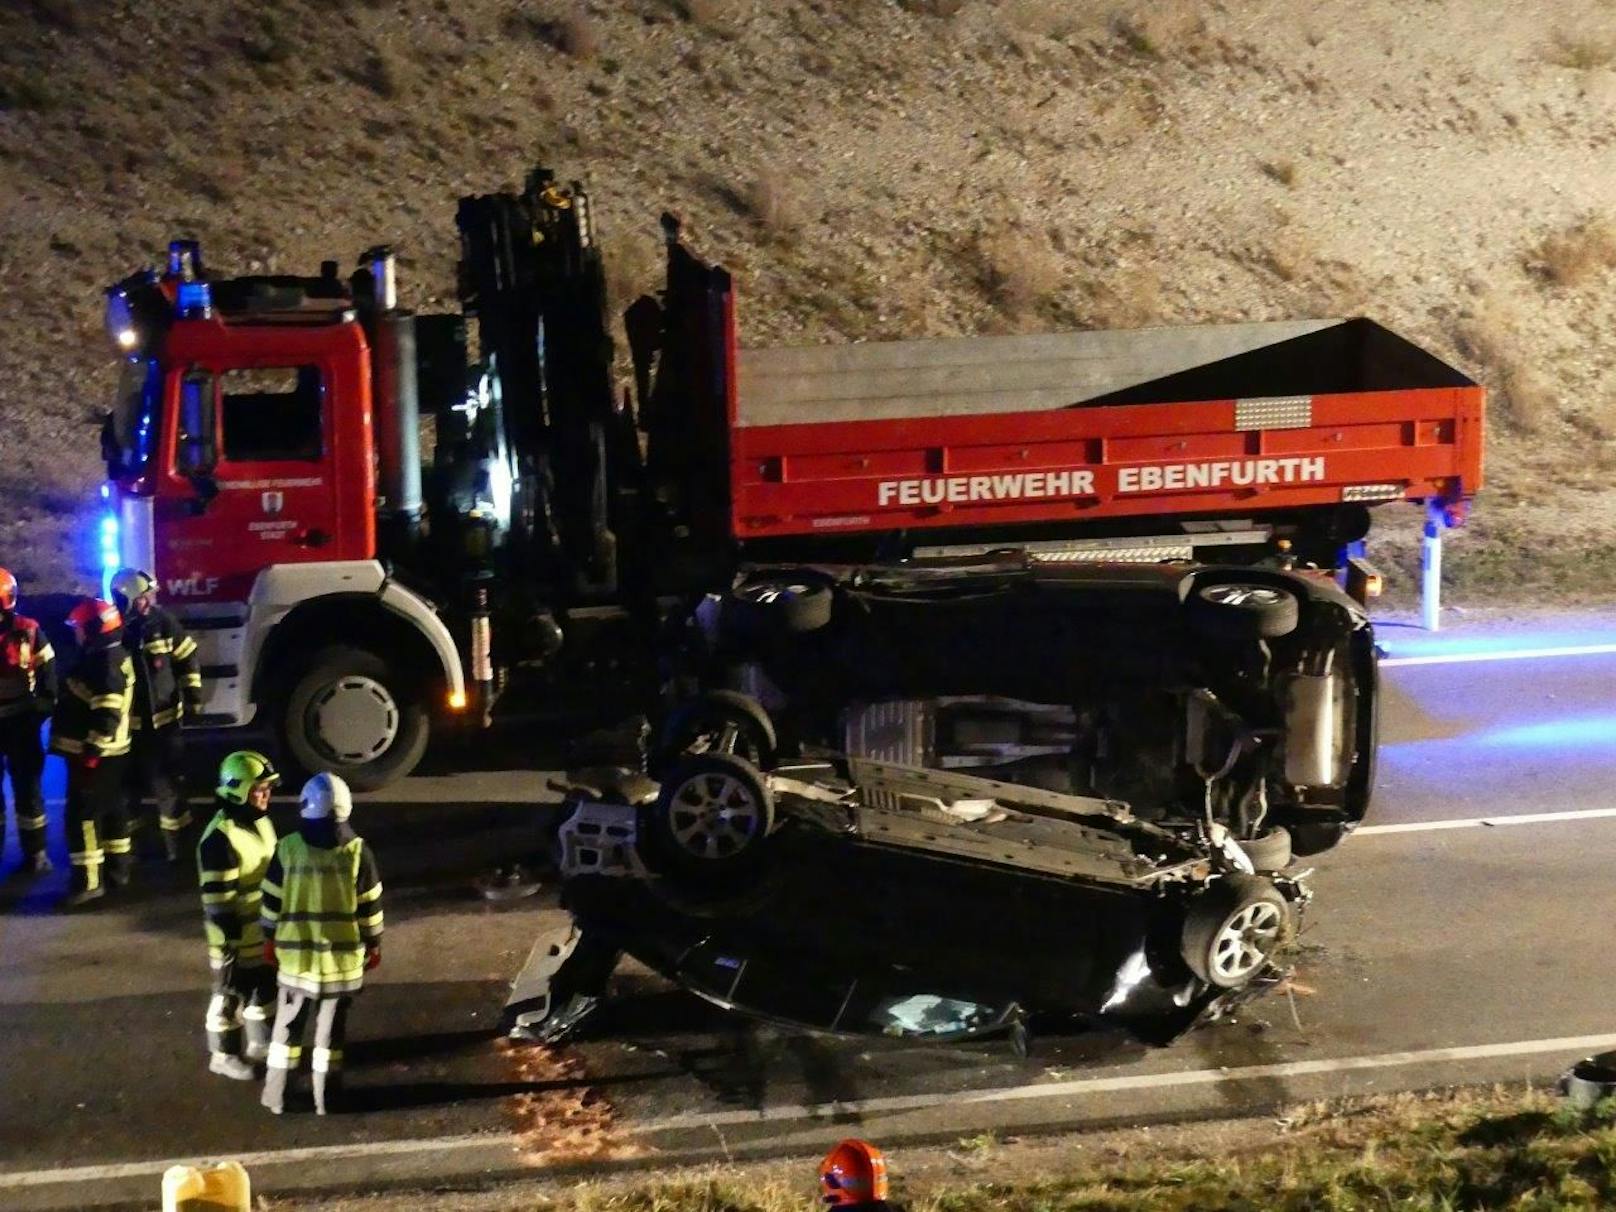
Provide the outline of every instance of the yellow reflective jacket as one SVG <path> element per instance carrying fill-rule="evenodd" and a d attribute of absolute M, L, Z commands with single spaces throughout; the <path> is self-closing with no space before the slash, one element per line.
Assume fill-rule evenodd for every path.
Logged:
<path fill-rule="evenodd" d="M 367 949 L 379 942 L 383 928 L 380 875 L 369 847 L 348 826 L 322 822 L 303 822 L 299 832 L 280 839 L 263 884 L 262 930 L 275 943 L 279 984 L 319 997 L 353 993 L 362 987 Z"/>

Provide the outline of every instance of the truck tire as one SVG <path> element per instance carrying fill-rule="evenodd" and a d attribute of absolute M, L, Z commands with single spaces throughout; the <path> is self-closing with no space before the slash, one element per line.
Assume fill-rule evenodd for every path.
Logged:
<path fill-rule="evenodd" d="M 774 822 L 774 804 L 766 779 L 754 765 L 735 755 L 716 752 L 690 755 L 675 764 L 663 778 L 657 799 L 646 820 L 658 855 L 676 872 L 702 876 L 725 876 L 750 867 L 759 857 Z"/>
<path fill-rule="evenodd" d="M 1210 635 L 1237 640 L 1269 639 L 1286 635 L 1295 630 L 1300 616 L 1300 604 L 1295 594 L 1279 586 L 1255 581 L 1231 580 L 1197 584 L 1185 602 L 1185 609 L 1192 624 Z"/>
<path fill-rule="evenodd" d="M 317 652 L 303 673 L 292 676 L 279 700 L 274 722 L 289 757 L 304 773 L 328 772 L 341 776 L 354 790 L 376 790 L 408 775 L 422 759 L 429 741 L 430 723 L 425 704 L 414 688 L 398 676 L 383 658 L 366 649 L 335 647 Z"/>
<path fill-rule="evenodd" d="M 668 768 L 690 753 L 725 752 L 742 758 L 763 771 L 773 767 L 778 749 L 776 732 L 768 714 L 756 700 L 742 693 L 725 690 L 711 690 L 675 707 L 660 730 L 657 747 L 650 760 L 653 774 Z"/>
<path fill-rule="evenodd" d="M 1231 989 L 1243 987 L 1262 970 L 1275 950 L 1289 937 L 1293 923 L 1290 905 L 1272 881 L 1259 876 L 1231 875 L 1222 878 L 1191 900 L 1182 930 L 1181 957 L 1199 979 L 1217 988 Z"/>
<path fill-rule="evenodd" d="M 763 637 L 802 634 L 819 630 L 831 620 L 835 592 L 829 581 L 820 574 L 805 570 L 787 570 L 749 577 L 732 590 L 726 602 L 726 615 L 733 628 L 746 637 Z"/>

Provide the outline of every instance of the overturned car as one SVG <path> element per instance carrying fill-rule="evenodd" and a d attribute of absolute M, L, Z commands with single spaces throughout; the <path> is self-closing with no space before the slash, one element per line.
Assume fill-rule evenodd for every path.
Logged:
<path fill-rule="evenodd" d="M 740 754 L 713 749 L 672 760 L 659 781 L 623 770 L 584 771 L 570 777 L 555 846 L 571 927 L 536 946 L 507 1007 L 509 1027 L 518 1038 L 552 1041 L 565 1037 L 592 1012 L 624 953 L 716 1006 L 811 1030 L 939 1041 L 1003 1034 L 1024 1046 L 1028 1025 L 1051 1018 L 1119 1029 L 1159 1045 L 1281 979 L 1283 952 L 1310 897 L 1304 876 L 1282 874 L 1260 847 L 1243 847 L 1221 823 L 1164 824 L 1143 819 L 1119 801 L 835 754 L 811 754 L 766 772 Z"/>
<path fill-rule="evenodd" d="M 700 681 L 717 690 L 683 703 L 667 719 L 659 750 L 665 757 L 713 747 L 733 748 L 764 769 L 808 746 L 909 766 L 958 771 L 1067 793 L 1123 800 L 1141 819 L 1222 824 L 1238 839 L 1309 856 L 1333 847 L 1365 817 L 1372 791 L 1377 741 L 1377 668 L 1373 632 L 1365 610 L 1326 576 L 1278 568 L 1205 565 L 1052 563 L 1020 552 L 927 564 L 829 570 L 754 568 L 701 615 L 709 659 Z"/>

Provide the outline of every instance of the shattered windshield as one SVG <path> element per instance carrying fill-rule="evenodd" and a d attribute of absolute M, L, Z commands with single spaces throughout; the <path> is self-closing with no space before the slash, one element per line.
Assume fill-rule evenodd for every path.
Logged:
<path fill-rule="evenodd" d="M 161 379 L 155 359 L 132 358 L 123 365 L 111 414 L 106 454 L 110 475 L 138 476 L 146 469 L 157 432 L 157 412 Z"/>

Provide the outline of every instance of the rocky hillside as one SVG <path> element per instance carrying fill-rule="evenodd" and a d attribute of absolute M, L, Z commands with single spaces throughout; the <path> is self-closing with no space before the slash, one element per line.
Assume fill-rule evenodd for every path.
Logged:
<path fill-rule="evenodd" d="M 156 258 L 173 235 L 197 235 L 215 267 L 303 271 L 384 240 L 403 250 L 407 302 L 442 305 L 452 290 L 456 196 L 515 185 L 535 161 L 592 183 L 617 291 L 624 299 L 653 281 L 658 211 L 681 211 L 702 250 L 737 271 L 748 343 L 845 341 L 901 336 L 1367 313 L 1451 358 L 1494 387 L 1490 485 L 1472 528 L 1449 557 L 1461 591 L 1609 589 L 1616 546 L 1616 374 L 1611 333 L 1616 316 L 1616 9 L 1607 0 L 1501 5 L 1485 0 L 1221 0 L 593 0 L 266 0 L 224 5 L 193 0 L 7 0 L 0 26 L 0 558 L 36 586 L 84 579 L 93 557 L 83 517 L 97 478 L 94 415 L 110 397 L 116 368 L 101 328 L 101 286 Z"/>

